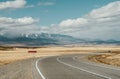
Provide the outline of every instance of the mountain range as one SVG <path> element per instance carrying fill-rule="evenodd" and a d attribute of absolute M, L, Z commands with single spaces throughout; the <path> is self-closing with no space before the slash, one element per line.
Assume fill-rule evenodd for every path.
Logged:
<path fill-rule="evenodd" d="M 71 36 L 58 34 L 51 34 L 45 33 L 41 33 L 39 34 L 22 34 L 17 37 L 10 37 L 2 35 L 0 35 L 0 43 L 1 45 L 8 44 L 8 45 L 11 44 L 23 44 L 29 46 L 27 45 L 33 46 L 31 45 L 35 46 L 50 45 L 64 45 L 79 44 L 113 44 L 120 45 L 120 41 L 114 40 L 112 39 L 108 40 L 104 40 L 94 39 L 96 40 L 83 39 L 75 38 Z"/>

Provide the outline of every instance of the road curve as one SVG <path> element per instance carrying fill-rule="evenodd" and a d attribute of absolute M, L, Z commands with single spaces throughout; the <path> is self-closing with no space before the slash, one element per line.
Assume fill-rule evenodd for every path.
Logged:
<path fill-rule="evenodd" d="M 37 70 L 39 77 L 40 75 L 39 79 L 120 79 L 120 69 L 118 68 L 113 68 L 115 67 L 99 64 L 97 64 L 92 62 L 81 60 L 76 59 L 76 56 L 79 56 L 77 55 L 68 55 L 64 56 L 57 56 L 40 59 L 37 59 L 35 63 L 36 72 Z M 82 57 L 86 55 L 78 55 L 80 56 L 79 57 L 81 56 Z"/>

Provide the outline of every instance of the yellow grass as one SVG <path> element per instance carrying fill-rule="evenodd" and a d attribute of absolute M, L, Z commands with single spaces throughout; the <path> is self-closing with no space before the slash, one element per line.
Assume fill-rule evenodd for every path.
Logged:
<path fill-rule="evenodd" d="M 107 52 L 108 50 L 117 51 L 115 50 L 120 50 L 120 47 L 118 46 L 80 46 L 78 47 L 47 47 L 32 49 L 28 48 L 30 49 L 24 48 L 15 48 L 12 50 L 0 50 L 0 65 L 6 64 L 19 60 L 31 58 L 33 57 L 33 54 L 28 53 L 29 50 L 36 50 L 37 52 L 35 55 L 34 53 L 35 57 L 52 56 L 66 54 L 79 54 L 83 53 L 98 52 Z"/>
<path fill-rule="evenodd" d="M 120 66 L 120 50 L 119 52 L 118 50 L 116 54 L 116 50 L 115 52 L 109 53 L 108 54 L 96 55 L 88 57 L 89 59 L 93 61 L 102 63 L 110 65 L 119 66 Z"/>

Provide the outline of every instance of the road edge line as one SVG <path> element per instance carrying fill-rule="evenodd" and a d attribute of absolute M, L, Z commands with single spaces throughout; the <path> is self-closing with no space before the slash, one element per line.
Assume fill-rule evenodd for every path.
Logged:
<path fill-rule="evenodd" d="M 111 68 L 112 66 L 111 67 L 107 67 L 107 65 L 106 64 L 103 64 L 103 66 L 97 65 L 97 64 L 94 64 L 94 65 L 90 63 L 86 63 L 86 62 L 81 62 L 86 64 L 93 65 L 93 66 L 97 66 L 103 68 L 103 67 L 107 69 L 111 69 L 111 70 L 117 70 L 117 71 L 120 71 L 120 69 L 116 69 L 116 68 Z M 75 60 L 75 61 L 80 61 L 76 59 L 77 56 L 73 57 L 73 60 Z M 80 57 L 81 59 L 82 57 Z M 93 64 L 94 62 L 92 62 Z M 88 60 L 89 61 L 89 60 Z M 91 61 L 90 61 L 91 62 Z M 101 64 L 101 63 L 100 63 Z M 106 65 L 106 66 L 105 65 Z"/>
<path fill-rule="evenodd" d="M 98 74 L 90 71 L 88 71 L 84 69 L 82 69 L 78 67 L 71 65 L 60 60 L 58 56 L 57 58 L 57 61 L 61 63 L 70 67 L 74 67 L 73 68 L 81 70 L 85 72 L 90 73 L 94 75 L 95 75 L 106 78 L 107 79 L 112 79 L 112 78 Z"/>
<path fill-rule="evenodd" d="M 36 62 L 35 66 L 39 74 L 42 78 L 42 79 L 46 79 L 38 67 L 38 61 L 40 61 L 40 60 L 39 58 Z"/>

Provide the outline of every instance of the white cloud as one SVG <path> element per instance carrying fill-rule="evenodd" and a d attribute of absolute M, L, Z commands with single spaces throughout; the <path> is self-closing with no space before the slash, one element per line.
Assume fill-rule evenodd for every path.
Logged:
<path fill-rule="evenodd" d="M 64 20 L 62 22 L 61 21 L 59 25 L 62 26 L 82 26 L 87 24 L 91 24 L 93 21 L 96 25 L 96 22 L 101 22 L 112 21 L 119 18 L 120 14 L 120 1 L 115 1 L 117 2 L 113 2 L 107 5 L 97 9 L 92 10 L 91 12 L 81 18 L 74 19 L 70 19 Z"/>
<path fill-rule="evenodd" d="M 87 19 L 83 18 L 80 18 L 76 19 L 70 19 L 62 21 L 59 25 L 62 26 L 68 26 L 66 27 L 71 26 L 77 26 L 81 25 L 86 24 L 88 23 Z"/>
<path fill-rule="evenodd" d="M 50 6 L 56 4 L 53 2 L 39 2 L 38 5 L 41 6 Z"/>
<path fill-rule="evenodd" d="M 34 19 L 31 17 L 27 17 L 15 19 L 12 18 L 0 17 L 0 27 L 6 26 L 10 26 L 14 25 L 15 26 L 21 25 L 25 25 L 28 27 L 14 27 L 16 28 L 11 27 L 10 29 L 5 28 L 0 28 L 0 33 L 2 32 L 3 35 L 3 33 L 2 31 L 7 32 L 9 33 L 14 31 L 16 29 L 17 29 L 16 31 L 22 33 L 20 32 L 24 33 L 28 32 L 37 33 L 44 32 L 51 33 L 64 34 L 73 36 L 78 38 L 82 38 L 99 39 L 105 39 L 103 40 L 111 39 L 120 40 L 120 8 L 120 1 L 116 1 L 109 4 L 100 8 L 92 10 L 92 11 L 82 17 L 76 18 L 78 19 L 70 19 L 64 20 L 57 24 L 54 24 L 49 27 L 35 27 L 37 26 L 33 24 L 39 20 Z M 28 26 L 29 24 L 31 26 Z M 16 33 L 15 31 L 14 33 L 12 34 Z M 32 28 L 29 28 L 30 27 Z"/>
<path fill-rule="evenodd" d="M 26 1 L 24 0 L 14 0 L 12 1 L 0 2 L 0 10 L 12 8 L 12 9 L 21 8 L 25 7 L 26 3 Z"/>
<path fill-rule="evenodd" d="M 117 2 L 113 2 L 109 4 L 98 9 L 92 10 L 88 16 L 91 16 L 93 18 L 102 18 L 115 16 L 120 15 L 120 1 L 115 1 Z"/>
<path fill-rule="evenodd" d="M 119 23 L 120 19 L 120 1 L 116 1 L 116 2 L 109 3 L 109 4 L 100 8 L 92 10 L 92 11 L 81 18 L 82 17 L 75 19 L 69 19 L 61 21 L 60 23 L 55 26 L 59 26 L 59 28 L 57 27 L 58 28 L 56 33 L 59 33 L 57 32 L 64 34 L 71 35 L 75 37 L 82 38 L 100 39 L 113 39 L 120 40 L 120 36 L 119 38 L 120 32 L 120 21 Z"/>
<path fill-rule="evenodd" d="M 36 26 L 36 22 L 40 21 L 38 20 L 40 19 L 35 19 L 31 17 L 27 17 L 17 18 L 1 17 L 0 18 L 0 35 L 2 35 L 10 37 L 14 37 L 15 35 L 15 37 L 21 35 L 22 34 L 35 33 L 40 31 L 41 30 L 38 31 L 38 29 L 41 29 Z"/>
<path fill-rule="evenodd" d="M 35 5 L 28 5 L 24 8 L 31 8 L 35 7 Z"/>
<path fill-rule="evenodd" d="M 33 19 L 32 17 L 25 17 L 21 18 L 15 19 L 17 20 L 15 21 L 21 24 L 32 24 L 38 21 L 37 19 Z"/>
<path fill-rule="evenodd" d="M 14 19 L 15 18 L 4 17 L 0 17 L 0 26 L 19 26 L 30 25 L 35 23 L 39 21 L 38 19 L 34 19 L 31 17 L 26 17 Z"/>

